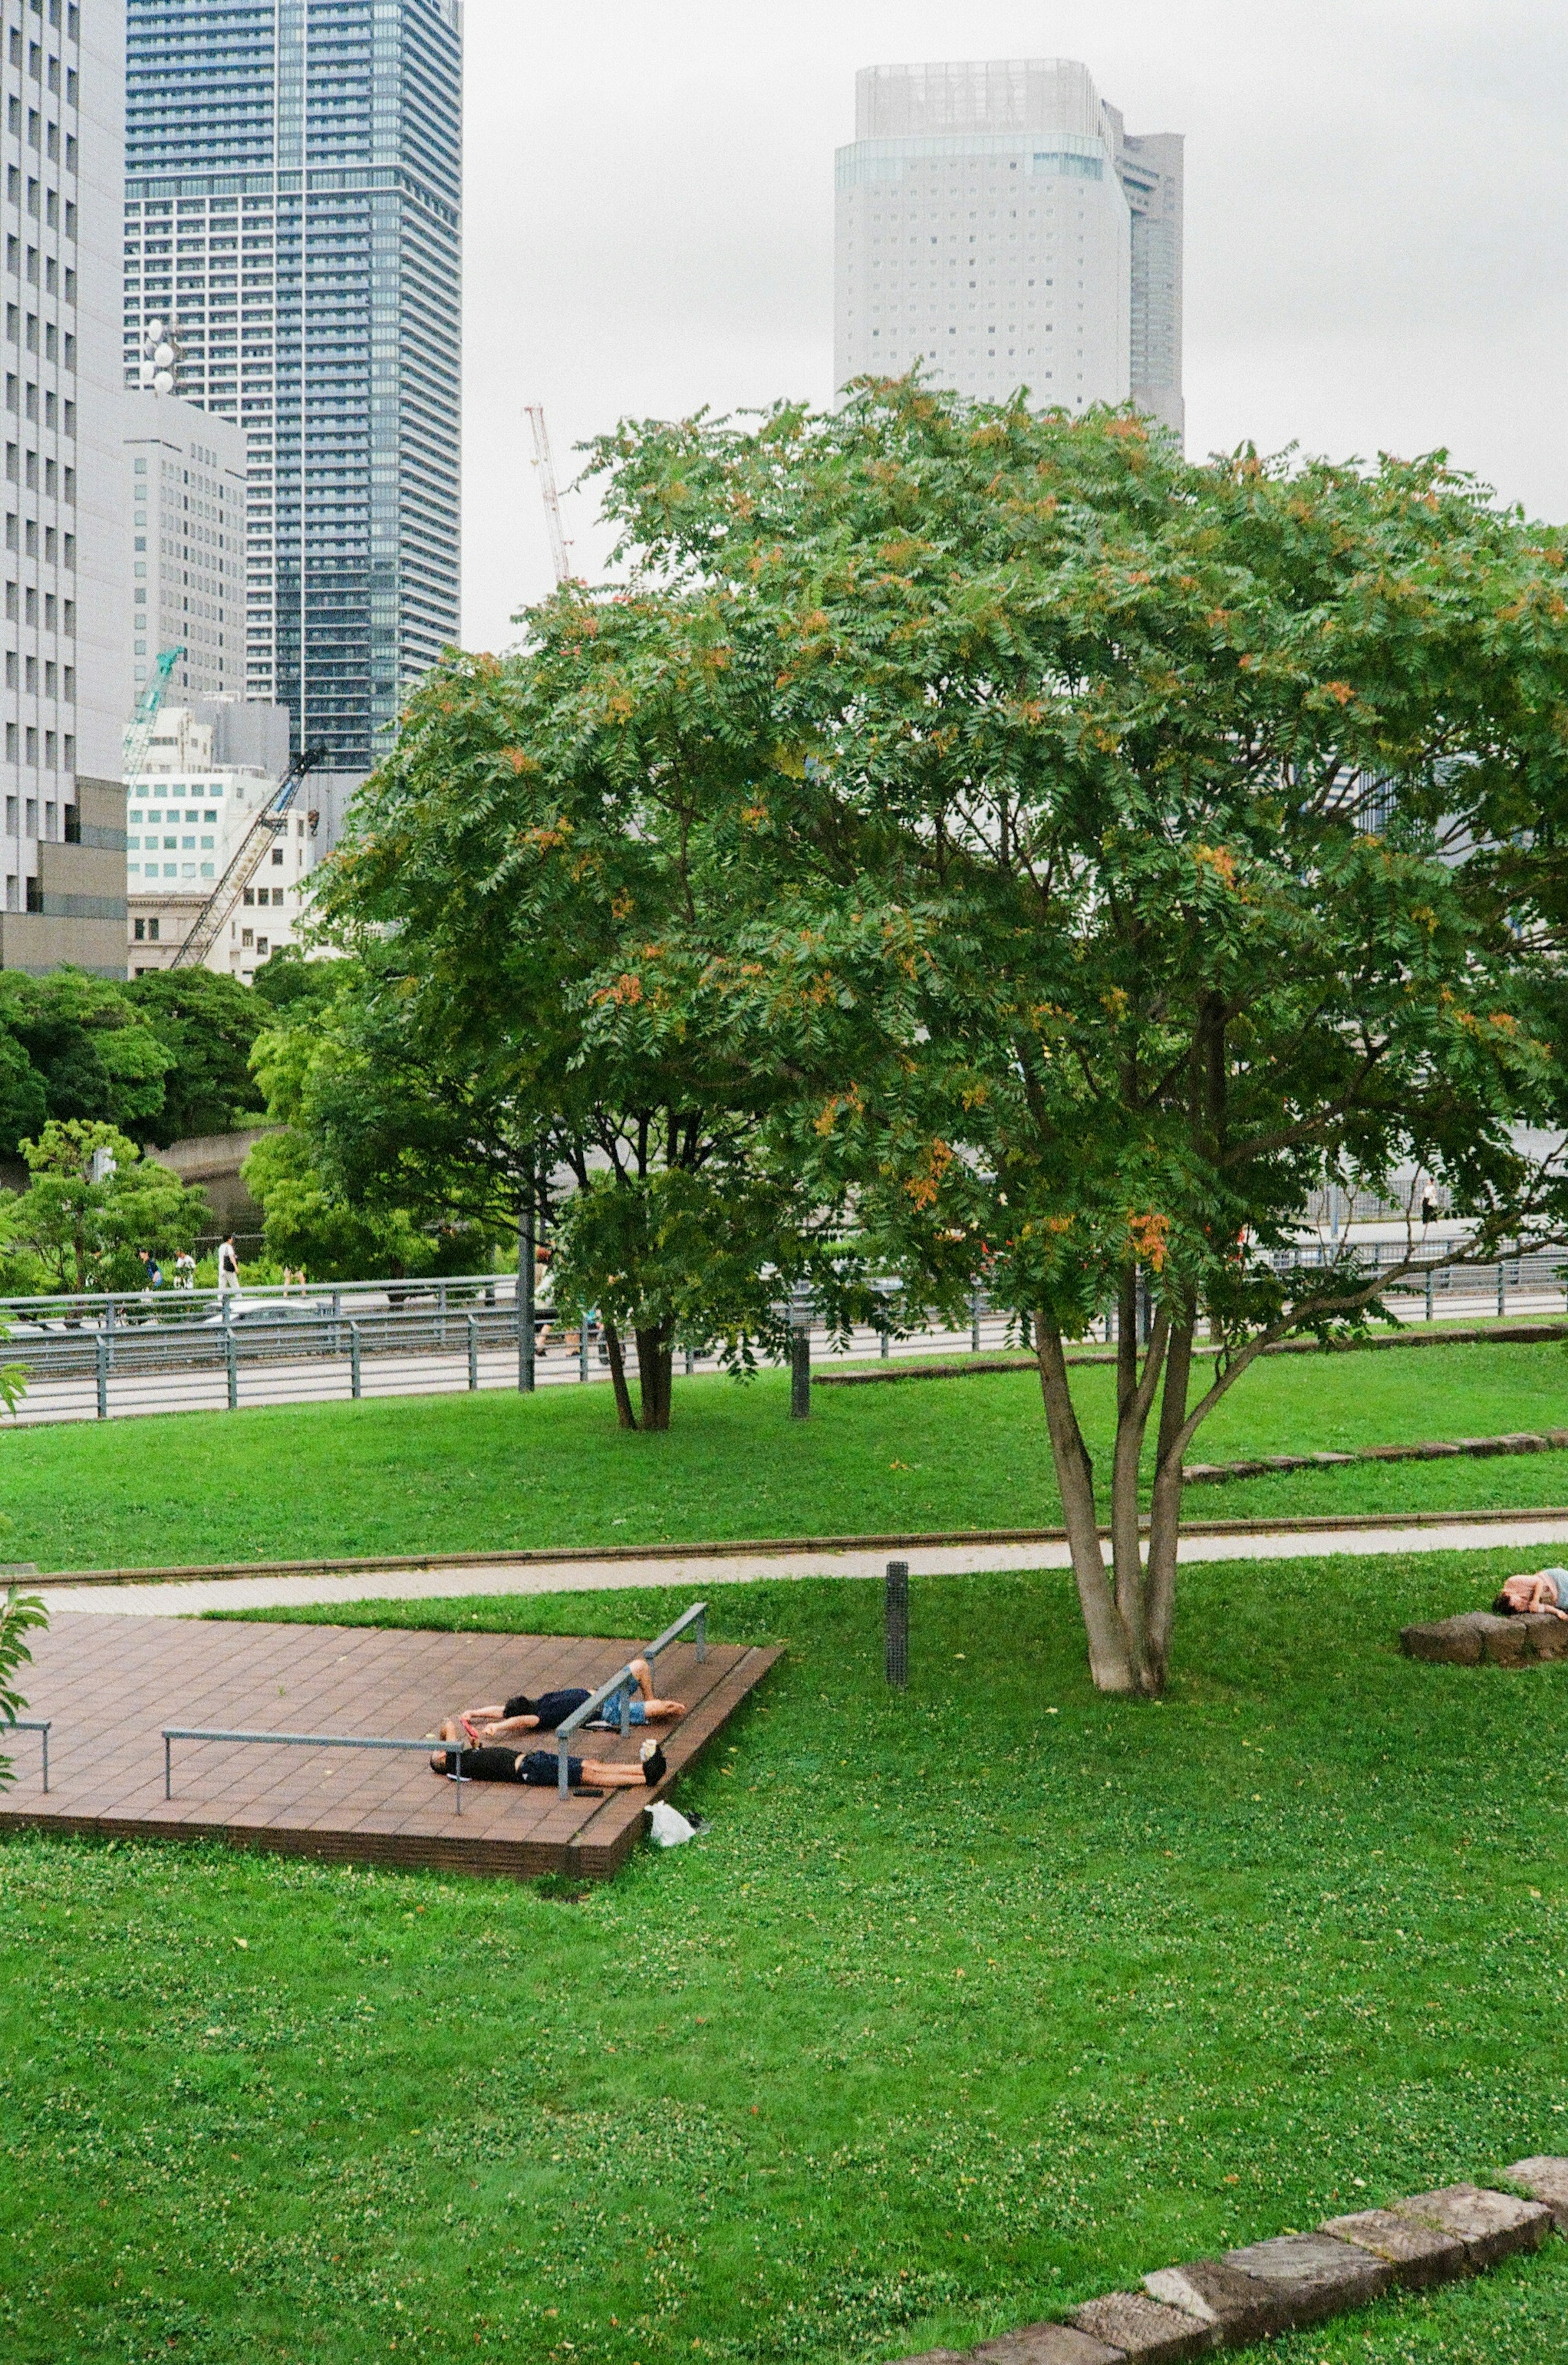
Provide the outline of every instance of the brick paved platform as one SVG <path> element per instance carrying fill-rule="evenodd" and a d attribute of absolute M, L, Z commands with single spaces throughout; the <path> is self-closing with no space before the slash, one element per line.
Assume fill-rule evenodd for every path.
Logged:
<path fill-rule="evenodd" d="M 711 1645 L 702 1664 L 686 1641 L 660 1653 L 655 1675 L 661 1695 L 685 1700 L 689 1713 L 665 1739 L 669 1772 L 660 1787 L 560 1799 L 555 1790 L 464 1783 L 461 1817 L 452 1782 L 433 1777 L 422 1754 L 175 1742 L 172 1799 L 163 1799 L 163 1726 L 417 1738 L 462 1707 L 574 1684 L 596 1687 L 642 1648 L 642 1640 L 465 1634 L 84 1613 L 33 1639 L 34 1664 L 23 1672 L 28 1716 L 51 1719 L 49 1794 L 42 1793 L 38 1735 L 18 1733 L 7 1743 L 17 1778 L 0 1796 L 0 1835 L 18 1826 L 147 1838 L 200 1839 L 332 1859 L 521 1877 L 553 1872 L 607 1878 L 627 1859 L 643 1829 L 644 1809 L 716 1734 L 779 1655 L 778 1651 Z M 574 1736 L 574 1754 L 636 1758 L 644 1732 Z"/>

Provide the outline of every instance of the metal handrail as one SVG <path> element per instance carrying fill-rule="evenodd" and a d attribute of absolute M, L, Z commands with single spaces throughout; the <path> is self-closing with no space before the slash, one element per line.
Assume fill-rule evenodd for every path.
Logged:
<path fill-rule="evenodd" d="M 433 1745 L 428 1737 L 420 1741 L 346 1736 L 322 1736 L 249 1731 L 228 1731 L 176 1727 L 162 1729 L 165 1754 L 165 1799 L 172 1799 L 172 1741 L 178 1739 L 212 1742 L 378 1750 L 398 1752 L 420 1751 L 430 1754 Z M 455 1753 L 456 1812 L 462 1813 L 463 1761 L 464 1748 L 475 1746 L 459 1742 L 438 1743 L 450 1754 Z"/>
<path fill-rule="evenodd" d="M 39 1720 L 6 1718 L 0 1720 L 0 1733 L 12 1731 L 39 1732 L 42 1738 L 42 1789 L 46 1795 L 49 1791 L 49 1735 L 53 1720 Z"/>
<path fill-rule="evenodd" d="M 564 1799 L 569 1795 L 568 1773 L 569 1738 L 581 1727 L 594 1721 L 598 1711 L 617 1690 L 622 1690 L 620 1732 L 623 1738 L 630 1732 L 630 1691 L 624 1688 L 635 1681 L 631 1663 L 627 1663 L 568 1715 L 556 1729 L 558 1795 Z M 698 1628 L 697 1652 L 700 1664 L 706 1658 L 706 1601 L 693 1604 L 683 1615 L 640 1653 L 652 1672 L 658 1653 L 694 1622 Z"/>
<path fill-rule="evenodd" d="M 705 1660 L 706 1651 L 705 1621 L 708 1604 L 704 1601 L 694 1604 L 659 1637 L 646 1645 L 642 1654 L 647 1660 L 651 1673 L 655 1664 L 658 1653 L 672 1643 L 693 1622 L 698 1625 L 697 1654 L 700 1664 Z"/>

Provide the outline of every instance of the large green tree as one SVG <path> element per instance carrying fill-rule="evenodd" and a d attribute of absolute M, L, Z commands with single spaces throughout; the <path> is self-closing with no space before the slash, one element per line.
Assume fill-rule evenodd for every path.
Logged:
<path fill-rule="evenodd" d="M 1439 456 L 1366 466 L 1237 455 L 1192 466 L 1141 420 L 962 405 L 906 384 L 866 387 L 831 417 L 784 408 L 756 424 L 626 428 L 597 453 L 633 588 L 611 600 L 564 593 L 534 638 L 575 652 L 599 767 L 633 770 L 678 673 L 687 745 L 722 748 L 683 846 L 715 880 L 700 910 L 669 898 L 593 1006 L 595 1052 L 611 1060 L 655 1029 L 751 1093 L 821 1205 L 852 1194 L 863 1253 L 896 1266 L 925 1303 L 952 1306 L 980 1275 L 1030 1324 L 1095 1682 L 1111 1690 L 1159 1692 L 1170 1665 L 1183 1459 L 1199 1427 L 1268 1344 L 1297 1332 L 1330 1338 L 1376 1316 L 1382 1284 L 1348 1247 L 1320 1268 L 1292 1260 L 1310 1193 L 1331 1182 L 1393 1194 L 1415 1173 L 1446 1187 L 1477 1262 L 1522 1235 L 1563 1240 L 1565 797 L 1568 792 L 1568 613 L 1564 535 L 1503 510 Z M 1119 1309 L 1119 1416 L 1112 1470 L 1094 1473 L 1076 1417 L 1064 1348 L 1111 1302 Z M 613 618 L 632 611 L 668 661 L 627 663 Z M 519 771 L 543 756 L 532 716 L 518 716 Z M 1414 1210 L 1404 1273 L 1427 1266 Z M 474 892 L 499 894 L 505 880 L 480 860 Z M 599 846 L 611 874 L 638 849 Z"/>

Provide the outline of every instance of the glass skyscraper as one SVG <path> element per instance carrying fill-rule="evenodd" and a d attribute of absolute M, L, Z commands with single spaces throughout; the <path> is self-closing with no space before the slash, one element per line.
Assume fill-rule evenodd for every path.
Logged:
<path fill-rule="evenodd" d="M 383 751 L 404 689 L 458 631 L 461 0 L 129 0 L 124 329 L 127 383 L 136 384 L 151 322 L 175 349 L 174 387 L 186 400 L 235 421 L 249 436 L 245 694 L 287 706 L 296 746 L 323 745 L 327 772 L 361 777 Z M 157 657 L 150 640 L 137 670 Z"/>

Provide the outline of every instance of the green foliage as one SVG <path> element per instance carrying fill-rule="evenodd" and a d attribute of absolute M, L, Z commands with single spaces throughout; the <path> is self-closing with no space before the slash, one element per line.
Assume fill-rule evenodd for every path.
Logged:
<path fill-rule="evenodd" d="M 465 1203 L 463 1193 L 472 1126 L 456 1129 L 396 1025 L 397 1005 L 364 991 L 360 963 L 339 961 L 313 965 L 333 980 L 334 992 L 327 1003 L 306 994 L 284 1004 L 277 1021 L 256 1043 L 252 1061 L 270 1115 L 286 1129 L 263 1138 L 245 1164 L 245 1184 L 263 1210 L 265 1237 L 271 1255 L 321 1279 L 486 1270 L 495 1239 L 487 1174 Z"/>
<path fill-rule="evenodd" d="M 266 1003 L 237 979 L 196 968 L 151 971 L 127 984 L 124 994 L 133 1008 L 144 1014 L 173 1059 L 164 1081 L 163 1101 L 145 1137 L 161 1145 L 194 1136 L 231 1130 L 259 1105 L 249 1061 L 252 1046 L 271 1014 Z"/>
<path fill-rule="evenodd" d="M 170 1171 L 143 1157 L 136 1144 L 107 1123 L 50 1120 L 38 1138 L 20 1145 L 33 1179 L 27 1192 L 0 1194 L 0 1248 L 7 1287 L 35 1293 L 140 1288 L 146 1276 L 136 1251 L 143 1247 L 161 1260 L 192 1245 L 207 1212 L 204 1193 L 185 1188 Z M 95 1180 L 93 1163 L 101 1151 L 116 1161 L 113 1170 Z"/>
<path fill-rule="evenodd" d="M 176 1058 L 162 1036 L 129 997 L 132 989 L 65 966 L 39 978 L 10 970 L 0 973 L 0 1156 L 19 1157 L 24 1139 L 50 1120 L 99 1123 L 148 1137 L 163 1105 L 165 1079 Z"/>
<path fill-rule="evenodd" d="M 913 1578 L 910 1690 L 890 1697 L 882 1676 L 879 1587 L 829 1579 L 714 1588 L 714 1640 L 789 1644 L 755 1701 L 676 1791 L 711 1828 L 680 1851 L 640 1850 L 617 1879 L 560 1902 L 531 1885 L 269 1857 L 233 1848 L 12 1838 L 0 1900 L 0 2071 L 6 2082 L 7 2352 L 97 2365 L 165 2353 L 256 2365 L 361 2365 L 369 2355 L 577 2357 L 601 2365 L 848 2365 L 976 2343 L 1163 2267 L 1562 2147 L 1561 1973 L 1568 1932 L 1568 1858 L 1553 1723 L 1564 1674 L 1430 1668 L 1402 1661 L 1387 1641 L 1400 1620 L 1475 1606 L 1506 1564 L 1450 1554 L 1195 1566 L 1168 1705 L 1145 1713 L 1092 1695 L 1066 1577 Z M 1397 2298 L 1280 2344 L 1281 2356 L 1381 2365 L 1554 2365 L 1568 2349 L 1568 2247 L 1553 2237 L 1539 2254 L 1459 2286 Z M 431 1637 L 489 1631 L 503 1688 L 515 1633 L 651 1635 L 688 1604 L 693 1588 L 321 1608 L 319 1620 L 419 1623 Z M 323 1803 L 352 1791 L 361 1768 L 321 1760 Z"/>
<path fill-rule="evenodd" d="M 20 1596 L 15 1585 L 9 1586 L 0 1610 L 0 1726 L 19 1717 L 28 1703 L 13 1680 L 21 1667 L 31 1662 L 31 1653 L 26 1640 L 27 1632 L 48 1625 L 48 1614 L 43 1599 L 38 1596 Z M 12 1760 L 0 1754 L 0 1787 L 9 1786 L 15 1779 Z"/>
<path fill-rule="evenodd" d="M 0 1156 L 19 1157 L 22 1144 L 51 1120 L 108 1124 L 140 1143 L 164 1145 L 191 1134 L 229 1130 L 256 1109 L 257 1094 L 247 1066 L 250 1048 L 271 1012 L 240 981 L 200 970 L 147 973 L 126 983 L 99 979 L 65 966 L 39 978 L 18 971 L 0 972 Z"/>
<path fill-rule="evenodd" d="M 342 983 L 338 964 L 328 958 L 311 958 L 296 945 L 281 945 L 254 970 L 252 981 L 255 992 L 272 1012 L 298 1011 L 301 1005 L 318 1006 L 330 1001 Z"/>
<path fill-rule="evenodd" d="M 1368 467 L 1237 454 L 1194 466 L 1139 419 L 958 403 L 903 383 L 864 387 L 837 412 L 625 428 L 596 450 L 632 588 L 597 595 L 570 586 L 533 614 L 517 659 L 454 662 L 422 689 L 327 896 L 337 919 L 391 928 L 407 966 L 482 1025 L 527 1010 L 540 1113 L 557 1118 L 584 1078 L 668 1079 L 673 1108 L 731 1113 L 750 1170 L 833 1222 L 852 1210 L 857 1259 L 901 1271 L 915 1303 L 957 1307 L 977 1277 L 1036 1325 L 1052 1440 L 1095 1664 L 1107 1687 L 1158 1690 L 1170 1651 L 1182 1460 L 1198 1427 L 1271 1336 L 1353 1329 L 1376 1310 L 1379 1284 L 1348 1250 L 1324 1269 L 1276 1271 L 1311 1190 L 1333 1182 L 1385 1193 L 1412 1167 L 1446 1187 L 1483 1262 L 1524 1228 L 1568 1240 L 1568 1169 L 1522 1151 L 1525 1126 L 1554 1140 L 1568 1109 L 1559 922 L 1568 910 L 1567 536 L 1499 510 L 1440 455 Z M 1112 1587 L 1094 1530 L 1092 1479 L 1061 1350 L 1111 1298 L 1124 1315 Z M 1159 1447 L 1147 1567 L 1133 1518 L 1144 1430 L 1153 1418 Z M 1191 1390 L 1199 1321 L 1226 1348 L 1211 1386 Z M 1155 1304 L 1148 1358 L 1132 1347 L 1138 1277 Z"/>

